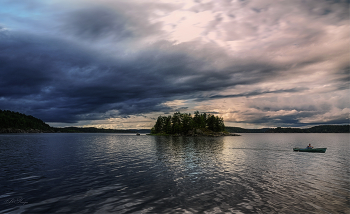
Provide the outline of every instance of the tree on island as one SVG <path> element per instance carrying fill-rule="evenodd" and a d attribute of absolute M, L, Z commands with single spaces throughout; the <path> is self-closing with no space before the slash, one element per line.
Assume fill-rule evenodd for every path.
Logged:
<path fill-rule="evenodd" d="M 154 126 L 151 130 L 151 134 L 182 134 L 186 135 L 192 131 L 196 129 L 207 130 L 214 132 L 224 132 L 225 130 L 224 122 L 222 117 L 215 116 L 210 114 L 202 113 L 200 114 L 198 111 L 194 112 L 194 117 L 189 113 L 183 113 L 177 112 L 172 115 L 174 116 L 159 116 Z"/>

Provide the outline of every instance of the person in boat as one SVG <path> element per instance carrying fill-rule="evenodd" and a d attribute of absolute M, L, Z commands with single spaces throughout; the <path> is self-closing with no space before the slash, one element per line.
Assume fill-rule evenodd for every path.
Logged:
<path fill-rule="evenodd" d="M 312 149 L 313 147 L 313 145 L 312 147 L 310 143 L 306 148 L 308 149 Z"/>

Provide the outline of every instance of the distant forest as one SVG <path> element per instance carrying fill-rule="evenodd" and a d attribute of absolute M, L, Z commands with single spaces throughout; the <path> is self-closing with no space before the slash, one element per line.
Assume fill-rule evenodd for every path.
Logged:
<path fill-rule="evenodd" d="M 107 129 L 91 127 L 83 127 L 85 128 L 77 127 L 66 127 L 62 128 L 53 128 L 55 132 L 70 133 L 150 133 L 150 129 L 128 129 L 124 130 L 118 129 Z"/>
<path fill-rule="evenodd" d="M 160 116 L 152 130 L 148 129 L 129 129 L 125 130 L 111 129 L 103 129 L 91 127 L 82 128 L 78 127 L 71 127 L 59 128 L 51 127 L 41 120 L 32 116 L 7 110 L 0 110 L 0 133 L 15 133 L 38 132 L 51 132 L 74 133 L 151 133 L 176 133 L 187 132 L 192 129 L 197 128 L 210 130 L 216 132 L 226 131 L 232 133 L 350 133 L 350 125 L 321 125 L 303 129 L 299 128 L 283 128 L 279 127 L 275 128 L 251 129 L 246 129 L 238 127 L 225 127 L 223 119 L 220 117 L 204 113 L 195 112 L 193 118 L 191 114 L 182 114 L 178 112 L 171 116 Z"/>
<path fill-rule="evenodd" d="M 245 129 L 238 127 L 226 127 L 227 132 L 242 133 L 350 133 L 350 125 L 318 125 L 320 126 L 316 126 L 309 128 L 302 129 L 300 128 L 283 128 L 279 127 L 275 128 L 252 129 Z"/>
<path fill-rule="evenodd" d="M 225 127 L 226 131 L 233 133 L 264 133 L 268 130 L 271 128 L 254 129 L 248 129 L 237 127 Z"/>
<path fill-rule="evenodd" d="M 269 129 L 264 133 L 350 133 L 350 126 L 348 125 L 318 125 L 320 126 L 316 126 L 309 128 L 302 129 L 298 128 L 283 128 L 279 127 L 271 129 Z"/>

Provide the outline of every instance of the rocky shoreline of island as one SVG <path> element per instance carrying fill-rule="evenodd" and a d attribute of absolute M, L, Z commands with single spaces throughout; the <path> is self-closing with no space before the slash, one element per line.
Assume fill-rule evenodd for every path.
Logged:
<path fill-rule="evenodd" d="M 155 134 L 149 134 L 147 135 L 156 136 L 177 136 L 202 137 L 213 137 L 230 136 L 242 136 L 240 135 L 235 133 L 225 132 L 227 131 L 219 132 L 215 132 L 208 130 L 198 129 L 194 129 L 189 131 L 185 134 L 184 133 L 168 134 L 163 133 Z"/>

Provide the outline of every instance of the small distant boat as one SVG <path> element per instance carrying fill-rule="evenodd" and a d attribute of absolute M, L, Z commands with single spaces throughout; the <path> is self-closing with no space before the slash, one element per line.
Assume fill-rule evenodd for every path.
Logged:
<path fill-rule="evenodd" d="M 312 152 L 325 153 L 327 148 L 309 148 L 311 149 L 305 148 L 293 148 L 293 151 L 302 152 Z"/>
<path fill-rule="evenodd" d="M 140 135 L 140 133 L 136 133 L 136 135 Z"/>

